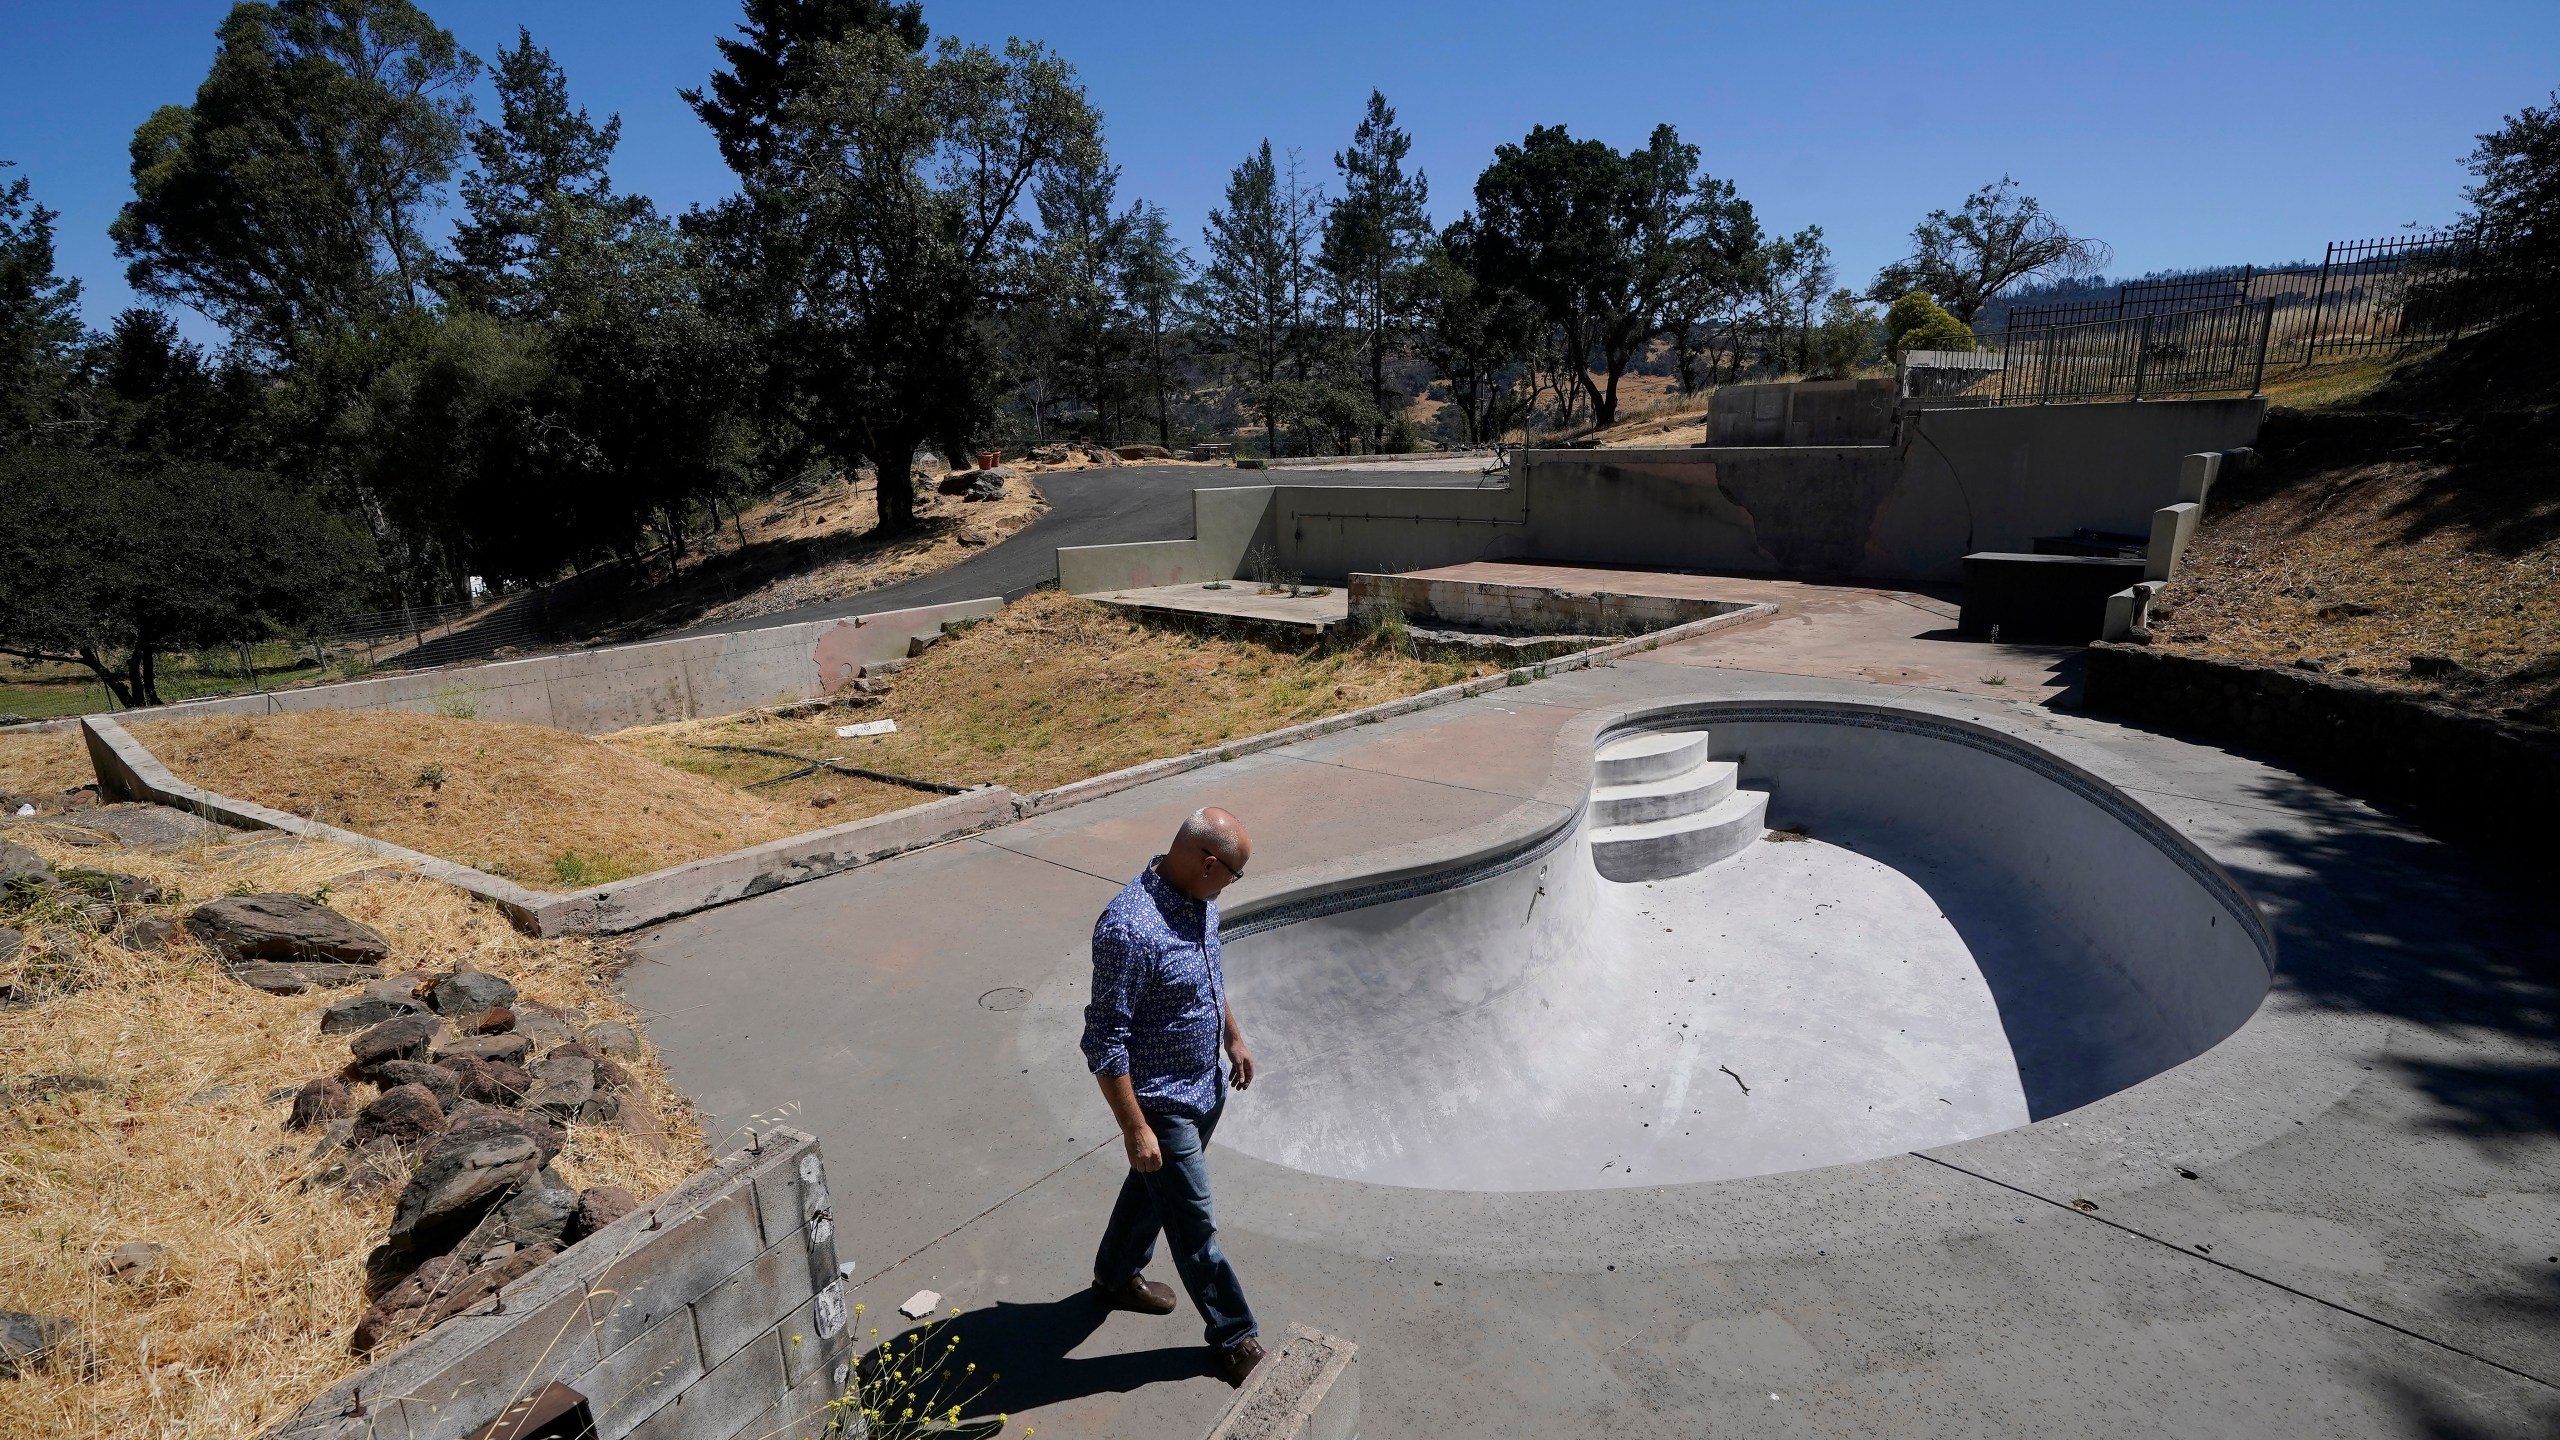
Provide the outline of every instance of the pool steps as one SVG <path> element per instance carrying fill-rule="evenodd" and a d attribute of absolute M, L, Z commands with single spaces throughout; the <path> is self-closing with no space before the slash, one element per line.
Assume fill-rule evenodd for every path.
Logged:
<path fill-rule="evenodd" d="M 1768 793 L 1737 789 L 1738 763 L 1708 759 L 1708 735 L 1703 730 L 1641 733 L 1606 742 L 1595 757 L 1590 840 L 1595 866 L 1605 878 L 1625 882 L 1660 879 L 1693 873 L 1734 855 L 1759 838 L 1765 828 Z"/>

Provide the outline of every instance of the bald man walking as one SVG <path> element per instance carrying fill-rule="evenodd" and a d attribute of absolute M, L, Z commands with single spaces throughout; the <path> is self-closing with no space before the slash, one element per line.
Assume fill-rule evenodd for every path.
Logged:
<path fill-rule="evenodd" d="M 1217 1243 L 1204 1151 L 1223 1111 L 1228 1083 L 1245 1090 L 1254 1079 L 1254 1062 L 1227 1001 L 1220 959 L 1216 897 L 1243 874 L 1251 844 L 1240 822 L 1225 810 L 1206 807 L 1184 820 L 1171 845 L 1109 903 L 1096 923 L 1092 941 L 1093 977 L 1081 1048 L 1122 1133 L 1130 1167 L 1096 1257 L 1093 1291 L 1109 1307 L 1162 1316 L 1175 1310 L 1173 1291 L 1142 1276 L 1161 1231 L 1225 1379 L 1240 1386 L 1265 1355 L 1239 1280 Z M 1221 1043 L 1233 1069 L 1219 1066 Z"/>

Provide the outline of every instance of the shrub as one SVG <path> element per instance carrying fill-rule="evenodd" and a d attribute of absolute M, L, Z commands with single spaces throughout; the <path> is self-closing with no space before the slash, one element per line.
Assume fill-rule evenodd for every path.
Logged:
<path fill-rule="evenodd" d="M 1896 360 L 1913 350 L 1971 351 L 1979 347 L 1970 328 L 1924 293 L 1915 289 L 1894 302 L 1886 314 L 1887 346 Z"/>

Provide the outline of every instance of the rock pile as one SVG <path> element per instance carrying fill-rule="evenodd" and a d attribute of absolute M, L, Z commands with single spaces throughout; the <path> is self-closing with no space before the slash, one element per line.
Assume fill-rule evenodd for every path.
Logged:
<path fill-rule="evenodd" d="M 578 1239 L 631 1210 L 634 1198 L 617 1186 L 578 1192 L 551 1168 L 570 1125 L 612 1122 L 633 1082 L 612 1056 L 637 1054 L 638 1038 L 630 1027 L 524 999 L 506 978 L 466 966 L 444 972 L 418 971 L 376 979 L 321 1012 L 322 1033 L 349 1033 L 350 1063 L 341 1073 L 314 1078 L 294 1094 L 288 1129 L 324 1132 L 311 1157 L 320 1167 L 304 1183 L 338 1185 L 356 1193 L 401 1186 L 388 1236 L 367 1262 L 375 1299 L 351 1340 L 359 1354 L 399 1342 L 478 1304 Z M 291 915 L 308 957 L 351 938 L 295 910 Z M 250 914 L 274 923 L 276 907 L 234 907 L 229 918 Z M 319 966 L 344 962 L 299 958 L 241 963 Z M 372 1086 L 373 1098 L 361 1101 L 356 1086 Z"/>
<path fill-rule="evenodd" d="M 951 472 L 938 482 L 937 489 L 940 494 L 959 497 L 966 503 L 1004 499 L 1007 483 L 1015 474 L 1009 467 L 997 466 L 985 469 Z"/>

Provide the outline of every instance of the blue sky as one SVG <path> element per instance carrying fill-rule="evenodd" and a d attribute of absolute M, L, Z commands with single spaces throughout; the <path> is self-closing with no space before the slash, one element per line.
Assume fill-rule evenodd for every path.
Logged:
<path fill-rule="evenodd" d="M 1080 69 L 1124 172 L 1123 193 L 1162 204 L 1192 245 L 1233 164 L 1266 136 L 1325 179 L 1372 86 L 1383 89 L 1414 138 L 1438 220 L 1455 218 L 1493 147 L 1548 122 L 1628 148 L 1668 120 L 1780 230 L 1822 224 L 1851 284 L 1898 255 L 1917 216 L 2007 172 L 2069 224 L 2114 245 L 2117 273 L 2317 256 L 2324 243 L 2453 217 L 2473 136 L 2560 85 L 2560 3 L 2154 5 L 2150 6 L 1659 4 L 1342 4 L 1318 0 L 1259 6 L 1003 0 L 927 0 L 935 33 L 997 44 L 1010 34 L 1045 40 Z M 62 268 L 83 278 L 93 325 L 131 300 L 104 229 L 128 193 L 126 141 L 156 105 L 187 101 L 209 65 L 220 0 L 6 0 L 0 19 L 0 159 L 14 159 L 62 219 Z M 574 99 L 626 121 L 616 179 L 673 211 L 726 194 L 730 180 L 706 134 L 675 95 L 714 68 L 713 37 L 735 25 L 736 0 L 627 0 L 610 6 L 491 0 L 423 0 L 428 12 L 484 57 L 526 25 L 566 68 Z"/>

